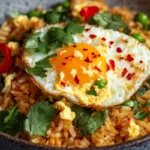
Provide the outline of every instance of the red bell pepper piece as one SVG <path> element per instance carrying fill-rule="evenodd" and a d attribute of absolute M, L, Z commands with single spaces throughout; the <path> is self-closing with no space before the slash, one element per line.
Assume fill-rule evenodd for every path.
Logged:
<path fill-rule="evenodd" d="M 12 64 L 13 60 L 11 56 L 11 50 L 8 46 L 3 43 L 0 43 L 0 74 L 8 72 Z"/>
<path fill-rule="evenodd" d="M 83 8 L 82 8 L 80 12 L 80 14 L 82 17 L 83 15 L 85 19 L 87 22 L 90 18 L 91 17 L 95 15 L 95 14 L 99 12 L 99 8 L 96 6 L 88 6 Z"/>

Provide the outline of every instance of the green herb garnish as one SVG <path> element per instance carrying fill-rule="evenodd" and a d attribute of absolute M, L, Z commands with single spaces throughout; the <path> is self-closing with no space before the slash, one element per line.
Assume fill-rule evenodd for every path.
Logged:
<path fill-rule="evenodd" d="M 42 68 L 51 68 L 52 66 L 50 64 L 49 59 L 52 57 L 56 56 L 56 54 L 52 54 L 40 60 L 35 63 L 35 67 L 33 68 L 28 68 L 27 67 L 26 72 L 31 75 L 36 75 L 42 77 L 46 77 L 46 74 L 44 74 L 48 71 L 47 70 Z"/>
<path fill-rule="evenodd" d="M 81 136 L 87 136 L 92 134 L 96 131 L 103 125 L 104 125 L 105 119 L 107 118 L 108 114 L 108 110 L 96 112 L 93 112 L 89 109 L 83 108 L 79 106 L 75 105 L 73 105 L 72 110 L 75 112 L 76 116 L 74 120 L 73 119 L 73 124 L 77 129 L 78 127 L 79 132 Z"/>
<path fill-rule="evenodd" d="M 46 133 L 51 124 L 51 121 L 55 118 L 56 114 L 56 111 L 53 105 L 54 104 L 50 104 L 47 102 L 41 103 L 43 102 L 40 102 L 32 106 L 28 113 L 27 118 L 25 121 L 25 129 L 31 136 L 36 135 L 40 136 L 44 136 L 48 135 Z"/>
<path fill-rule="evenodd" d="M 107 82 L 103 80 L 99 79 L 101 80 L 97 80 L 94 85 L 95 85 L 100 89 L 104 88 L 106 86 Z"/>
<path fill-rule="evenodd" d="M 140 42 L 145 42 L 145 40 L 141 35 L 137 33 L 134 33 L 130 35 L 132 36 Z"/>
<path fill-rule="evenodd" d="M 149 88 L 148 87 L 144 85 L 144 86 L 141 87 L 137 92 L 137 93 L 139 96 L 143 96 L 147 91 Z"/>
<path fill-rule="evenodd" d="M 55 6 L 50 9 L 49 9 L 47 13 L 43 15 L 44 19 L 44 21 L 50 24 L 55 23 L 61 22 L 70 21 L 71 19 L 68 14 L 70 11 L 70 3 L 69 1 L 65 1 Z"/>
<path fill-rule="evenodd" d="M 92 87 L 87 93 L 87 94 L 95 96 L 97 96 L 97 94 L 94 88 Z"/>
<path fill-rule="evenodd" d="M 41 68 L 51 68 L 52 66 L 50 64 L 49 59 L 52 57 L 56 56 L 56 54 L 52 54 L 48 56 L 43 59 L 42 59 L 37 62 L 36 63 L 36 67 Z"/>
<path fill-rule="evenodd" d="M 127 106 L 132 107 L 134 106 L 134 101 L 132 100 L 127 100 L 123 105 L 123 106 Z"/>
<path fill-rule="evenodd" d="M 44 31 L 38 32 L 35 33 L 30 36 L 27 40 L 25 46 L 26 49 L 31 52 L 37 52 L 41 53 L 46 54 L 51 50 L 54 50 L 59 48 L 63 46 L 61 45 L 66 45 L 66 46 L 71 43 L 72 44 L 74 44 L 75 43 L 73 38 L 73 34 L 78 33 L 82 33 L 84 29 L 84 26 L 78 24 L 78 23 L 74 21 L 69 23 L 68 23 L 64 29 L 60 27 L 51 27 L 51 28 Z"/>
<path fill-rule="evenodd" d="M 119 31 L 120 28 L 123 28 L 123 32 L 127 34 L 130 32 L 130 31 L 126 23 L 124 23 L 121 17 L 117 15 L 114 15 L 109 12 L 104 12 L 102 13 L 98 13 L 89 19 L 89 23 L 92 24 L 96 24 L 96 25 L 104 27 L 106 29 L 111 29 Z"/>
<path fill-rule="evenodd" d="M 144 120 L 146 118 L 150 115 L 150 112 L 144 112 L 139 110 L 135 113 L 134 118 L 141 120 Z"/>
<path fill-rule="evenodd" d="M 30 10 L 27 14 L 27 15 L 29 18 L 34 17 L 42 18 L 43 17 L 42 13 L 36 10 Z"/>
<path fill-rule="evenodd" d="M 148 101 L 142 106 L 146 107 L 150 107 L 150 99 L 148 99 Z"/>
<path fill-rule="evenodd" d="M 7 110 L 4 110 L 0 111 L 0 131 L 1 131 L 7 134 L 14 136 L 17 134 L 15 133 L 21 132 L 23 131 L 23 127 L 25 126 L 23 126 L 25 118 L 26 118 L 24 114 L 17 110 L 18 105 L 14 106 L 14 107 Z"/>
<path fill-rule="evenodd" d="M 145 112 L 140 110 L 140 108 L 145 107 L 149 107 L 150 105 L 150 100 L 148 100 L 145 104 L 141 104 L 139 101 L 135 100 L 130 100 L 126 101 L 123 105 L 123 106 L 127 106 L 132 107 L 135 112 L 134 117 L 137 119 L 143 120 L 144 119 L 150 115 L 150 112 Z"/>
<path fill-rule="evenodd" d="M 42 68 L 36 67 L 34 68 L 27 68 L 26 71 L 29 75 L 34 75 L 42 77 L 46 77 L 46 74 L 44 74 L 48 71 Z"/>

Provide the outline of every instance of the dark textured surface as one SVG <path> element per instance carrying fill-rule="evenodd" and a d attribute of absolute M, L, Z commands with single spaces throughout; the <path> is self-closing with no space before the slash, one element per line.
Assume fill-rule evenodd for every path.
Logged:
<path fill-rule="evenodd" d="M 13 11 L 18 10 L 22 12 L 26 12 L 31 9 L 35 8 L 36 6 L 40 6 L 43 8 L 49 7 L 50 5 L 61 1 L 62 0 L 0 0 L 0 24 L 8 14 Z M 39 146 L 33 144 L 29 144 L 28 142 L 21 141 L 12 137 L 10 137 L 0 133 L 0 150 L 60 150 L 60 148 L 45 147 Z M 93 150 L 138 150 L 150 150 L 150 136 L 146 136 L 146 137 L 133 141 L 120 145 L 107 147 L 99 148 L 90 148 Z M 117 6 L 122 6 L 124 5 L 133 10 L 135 9 L 136 10 L 144 11 L 148 13 L 150 12 L 150 0 L 106 0 L 106 1 L 110 6 L 119 5 Z"/>

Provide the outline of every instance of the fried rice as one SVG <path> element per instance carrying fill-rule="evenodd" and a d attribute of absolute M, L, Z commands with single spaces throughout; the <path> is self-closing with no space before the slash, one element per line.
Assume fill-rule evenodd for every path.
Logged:
<path fill-rule="evenodd" d="M 52 123 L 47 132 L 47 137 L 38 136 L 30 137 L 27 132 L 17 134 L 17 137 L 33 143 L 51 146 L 54 146 L 68 148 L 76 148 L 99 147 L 109 145 L 113 145 L 123 143 L 133 139 L 141 137 L 146 135 L 150 133 L 150 116 L 143 120 L 138 120 L 134 118 L 134 112 L 131 108 L 126 106 L 119 105 L 109 108 L 109 117 L 105 120 L 105 124 L 92 135 L 83 137 L 78 133 L 78 129 L 73 126 L 72 121 L 66 120 L 60 118 L 60 114 L 57 114 L 56 118 L 52 122 Z M 40 98 L 45 98 L 47 94 L 45 94 L 33 84 L 28 75 L 24 69 L 24 65 L 22 61 L 21 55 L 23 51 L 23 48 L 20 43 L 17 42 L 17 40 L 22 40 L 25 33 L 30 30 L 34 31 L 41 28 L 47 24 L 43 20 L 35 17 L 30 18 L 21 15 L 14 19 L 10 18 L 3 23 L 0 28 L 0 42 L 6 43 L 13 51 L 13 56 L 14 62 L 9 72 L 1 75 L 5 78 L 5 86 L 2 90 L 0 94 L 0 110 L 6 110 L 10 108 L 18 103 L 20 104 L 18 108 L 23 114 L 27 114 L 31 106 L 39 101 Z M 132 21 L 136 13 L 137 12 L 129 10 L 125 7 L 121 8 L 118 7 L 110 8 L 104 3 L 100 1 L 94 1 L 99 5 L 103 6 L 104 10 L 110 11 L 111 13 L 116 14 L 121 16 L 123 20 L 127 23 L 132 33 L 136 32 L 141 34 L 146 40 L 145 44 L 150 49 L 150 31 L 145 31 L 140 23 Z M 139 102 L 144 103 L 150 98 L 150 90 L 148 90 L 142 97 L 137 94 L 133 95 L 133 98 L 136 98 Z M 82 21 L 81 17 L 77 15 L 76 10 L 74 7 L 78 1 L 71 0 L 72 14 L 77 18 Z M 139 130 L 134 133 L 131 129 L 131 122 Z M 6 82 L 8 75 L 13 75 L 10 81 L 10 84 L 6 84 Z M 144 111 L 150 112 L 150 108 L 148 106 Z M 12 41 L 10 40 L 15 37 L 16 41 Z M 38 8 L 39 11 L 46 11 Z M 147 84 L 146 82 L 143 84 Z M 78 2 L 81 3 L 81 1 Z"/>

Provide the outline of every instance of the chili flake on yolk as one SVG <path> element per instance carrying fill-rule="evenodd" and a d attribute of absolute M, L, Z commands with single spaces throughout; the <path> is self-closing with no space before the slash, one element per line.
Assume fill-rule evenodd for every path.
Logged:
<path fill-rule="evenodd" d="M 50 63 L 59 75 L 62 71 L 64 75 L 63 82 L 70 85 L 81 85 L 88 82 L 92 80 L 94 81 L 98 78 L 100 74 L 104 74 L 106 70 L 106 61 L 104 57 L 102 56 L 101 55 L 98 50 L 90 45 L 86 44 L 76 44 L 74 45 L 64 46 L 58 51 L 57 52 L 57 56 L 50 59 Z M 76 70 L 74 74 L 73 75 L 71 74 L 72 70 Z"/>

